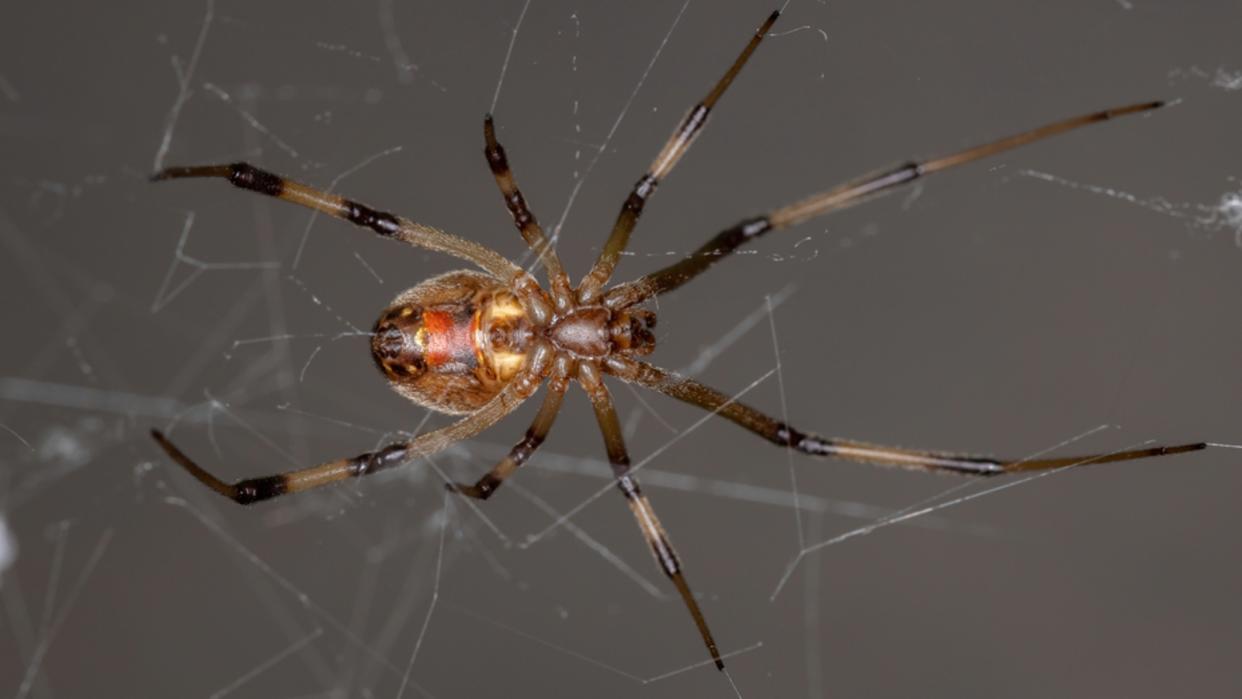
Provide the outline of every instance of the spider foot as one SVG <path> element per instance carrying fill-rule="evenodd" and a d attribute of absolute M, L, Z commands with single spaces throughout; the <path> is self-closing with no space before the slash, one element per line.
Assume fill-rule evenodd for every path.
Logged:
<path fill-rule="evenodd" d="M 476 484 L 469 484 L 457 482 L 446 483 L 445 486 L 447 490 L 472 498 L 482 500 L 487 500 L 495 490 L 498 483 L 491 480 L 485 477 Z"/>

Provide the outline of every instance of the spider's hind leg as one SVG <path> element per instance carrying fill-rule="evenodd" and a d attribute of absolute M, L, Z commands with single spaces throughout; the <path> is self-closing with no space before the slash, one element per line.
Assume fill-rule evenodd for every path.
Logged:
<path fill-rule="evenodd" d="M 418 436 L 407 441 L 392 443 L 380 449 L 348 458 L 338 459 L 310 467 L 236 482 L 231 484 L 220 479 L 202 467 L 177 447 L 159 430 L 152 430 L 151 435 L 169 456 L 204 485 L 239 504 L 246 505 L 292 493 L 318 488 L 350 478 L 369 475 L 408 463 L 416 457 L 434 454 L 456 442 L 473 436 L 494 424 L 515 409 L 534 392 L 540 382 L 521 374 L 478 410 L 447 426 Z"/>
<path fill-rule="evenodd" d="M 189 166 L 170 166 L 152 175 L 151 181 L 159 181 L 186 178 L 219 178 L 227 180 L 236 187 L 300 205 L 372 230 L 385 237 L 395 237 L 401 229 L 401 223 L 396 215 L 376 210 L 366 205 L 303 184 L 243 162 L 225 164 Z"/>
<path fill-rule="evenodd" d="M 158 430 L 152 430 L 151 435 L 169 456 L 204 485 L 239 504 L 246 505 L 356 477 L 372 474 L 405 463 L 409 456 L 409 443 L 395 443 L 375 451 L 344 459 L 340 459 L 309 468 L 239 481 L 231 484 L 223 481 L 200 466 L 171 442 Z"/>

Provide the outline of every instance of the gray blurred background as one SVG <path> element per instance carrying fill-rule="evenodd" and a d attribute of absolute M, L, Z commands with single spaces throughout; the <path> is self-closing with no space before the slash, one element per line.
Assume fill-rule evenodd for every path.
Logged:
<path fill-rule="evenodd" d="M 607 491 L 554 530 L 547 526 L 607 485 L 602 445 L 584 397 L 575 389 L 543 452 L 484 507 L 445 499 L 437 473 L 424 461 L 388 475 L 246 509 L 220 499 L 173 466 L 145 435 L 157 425 L 226 479 L 254 476 L 361 452 L 396 434 L 446 424 L 387 389 L 358 334 L 401 289 L 461 263 L 385 241 L 295 208 L 207 181 L 147 184 L 152 165 L 247 160 L 519 255 L 523 253 L 481 155 L 481 116 L 492 107 L 522 187 L 577 275 L 595 256 L 622 199 L 685 110 L 721 72 L 771 6 L 760 2 L 514 2 L 214 3 L 125 3 L 12 3 L 0 12 L 0 284 L 5 302 L 0 364 L 0 507 L 16 557 L 0 579 L 0 692 L 26 697 L 380 697 L 403 696 L 735 696 L 727 680 L 711 668 L 688 616 L 656 569 L 619 496 Z M 766 409 L 808 430 L 894 444 L 1013 456 L 1117 450 L 1148 441 L 1242 443 L 1240 413 L 1242 59 L 1237 2 L 794 2 L 718 109 L 703 137 L 649 205 L 619 279 L 662 266 L 734 221 L 907 157 L 936 155 L 1071 114 L 1152 98 L 1179 99 L 1175 107 L 1075 133 L 925 181 L 920 187 L 772 236 L 661 302 L 657 362 L 734 393 Z M 1242 451 L 1221 448 L 1165 460 L 1073 470 L 976 497 L 1008 481 L 975 482 L 796 457 L 669 399 L 616 385 L 614 390 L 642 478 L 683 557 L 741 696 L 1239 696 L 1242 652 Z M 476 478 L 523 433 L 538 402 L 434 461 L 455 478 Z M 931 498 L 945 503 L 971 499 L 801 556 L 799 551 Z"/>

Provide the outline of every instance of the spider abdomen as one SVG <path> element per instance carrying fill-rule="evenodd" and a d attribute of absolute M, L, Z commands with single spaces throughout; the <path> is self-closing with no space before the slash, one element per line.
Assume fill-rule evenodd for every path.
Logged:
<path fill-rule="evenodd" d="M 451 414 L 469 413 L 479 408 L 498 393 L 523 367 L 533 334 L 525 310 L 514 295 L 495 279 L 479 272 L 457 271 L 431 278 L 400 294 L 377 320 L 372 337 L 372 354 L 378 366 L 398 393 L 423 406 Z"/>

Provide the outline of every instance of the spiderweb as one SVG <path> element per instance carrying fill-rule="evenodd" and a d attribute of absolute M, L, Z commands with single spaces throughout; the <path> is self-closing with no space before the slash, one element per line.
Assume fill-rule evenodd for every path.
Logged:
<path fill-rule="evenodd" d="M 159 426 L 226 478 L 262 475 L 357 452 L 447 423 L 389 392 L 366 357 L 367 328 L 398 291 L 461 263 L 389 243 L 320 216 L 210 182 L 147 184 L 152 166 L 244 160 L 461 234 L 530 265 L 482 160 L 481 115 L 492 110 L 521 186 L 576 275 L 589 266 L 624 195 L 673 127 L 771 8 L 752 2 L 536 2 L 247 4 L 218 0 L 125 10 L 83 1 L 4 10 L 0 30 L 0 139 L 6 164 L 0 206 L 6 339 L 0 353 L 0 686 L 16 696 L 483 696 L 1234 695 L 1241 687 L 1240 530 L 1238 424 L 1242 243 L 1237 7 L 1230 3 L 1103 2 L 1061 7 L 792 2 L 688 156 L 650 204 L 617 276 L 626 279 L 678 258 L 730 223 L 888 163 L 940 153 L 1088 109 L 1152 98 L 1176 99 L 1174 107 L 1059 139 L 932 180 L 917 189 L 772 236 L 659 303 L 657 364 L 698 378 L 805 429 L 887 443 L 1014 456 L 1111 451 L 1149 442 L 1212 441 L 1221 447 L 1191 456 L 981 483 L 810 460 L 775 449 L 727 424 L 655 394 L 613 385 L 632 455 L 730 665 L 718 674 L 616 494 L 587 403 L 575 388 L 545 447 L 487 504 L 444 496 L 443 480 L 477 478 L 523 433 L 534 403 L 468 443 L 386 475 L 245 509 L 204 490 L 160 455 L 145 433 Z"/>

